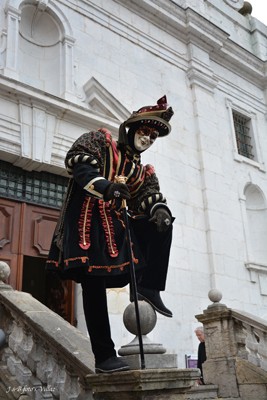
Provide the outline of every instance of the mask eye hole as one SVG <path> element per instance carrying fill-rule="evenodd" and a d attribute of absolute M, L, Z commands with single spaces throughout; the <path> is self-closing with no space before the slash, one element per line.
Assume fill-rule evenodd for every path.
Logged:
<path fill-rule="evenodd" d="M 159 132 L 157 131 L 155 131 L 151 133 L 150 136 L 151 139 L 156 140 L 159 135 Z"/>
<path fill-rule="evenodd" d="M 141 126 L 137 131 L 137 133 L 141 136 L 149 136 L 152 141 L 156 140 L 160 133 L 153 128 L 146 126 Z"/>
<path fill-rule="evenodd" d="M 144 127 L 139 128 L 137 132 L 142 136 L 150 136 L 150 129 L 148 127 L 144 126 Z"/>

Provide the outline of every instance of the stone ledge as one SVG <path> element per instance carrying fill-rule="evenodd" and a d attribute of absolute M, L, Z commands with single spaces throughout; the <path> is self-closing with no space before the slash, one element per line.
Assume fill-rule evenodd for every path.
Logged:
<path fill-rule="evenodd" d="M 200 386 L 195 386 L 190 389 L 187 393 L 185 399 L 186 400 L 203 400 L 214 399 L 218 399 L 218 386 L 216 385 L 198 385 Z"/>
<path fill-rule="evenodd" d="M 177 369 L 177 355 L 175 354 L 146 354 L 144 355 L 145 361 L 145 365 L 146 369 L 166 369 L 173 368 Z M 141 363 L 140 356 L 139 354 L 135 354 L 133 355 L 129 355 L 123 356 L 123 358 L 127 363 L 130 367 L 131 370 L 134 370 L 141 369 Z"/>
<path fill-rule="evenodd" d="M 52 348 L 54 353 L 60 353 L 60 358 L 65 361 L 68 367 L 77 371 L 80 371 L 80 375 L 84 376 L 90 373 L 94 373 L 94 358 L 91 350 L 91 346 L 89 338 L 58 315 L 32 297 L 30 294 L 13 290 L 2 290 L 0 293 L 0 301 L 7 310 L 15 315 L 17 323 L 21 317 L 21 324 L 29 327 L 31 332 L 34 332 L 40 339 L 48 344 Z"/>
<path fill-rule="evenodd" d="M 11 290 L 13 290 L 13 288 L 9 285 L 1 281 L 0 282 L 0 291 Z"/>
<path fill-rule="evenodd" d="M 135 370 L 111 374 L 90 375 L 85 378 L 85 382 L 93 390 L 95 399 L 98 400 L 105 398 L 105 400 L 117 400 L 119 397 L 124 400 L 150 400 L 155 398 L 158 400 L 180 400 L 184 399 L 184 395 L 195 383 L 195 382 L 199 377 L 199 369 L 145 369 L 143 370 Z"/>

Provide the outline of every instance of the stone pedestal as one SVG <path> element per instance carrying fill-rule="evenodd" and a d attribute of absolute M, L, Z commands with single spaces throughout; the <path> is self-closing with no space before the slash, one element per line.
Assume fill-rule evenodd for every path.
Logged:
<path fill-rule="evenodd" d="M 177 368 L 177 355 L 175 354 L 145 354 L 145 365 L 146 369 L 160 369 Z M 123 357 L 132 370 L 140 369 L 141 367 L 140 355 L 138 354 L 134 354 L 136 355 L 128 355 Z"/>
<path fill-rule="evenodd" d="M 145 355 L 146 354 L 162 354 L 166 353 L 166 349 L 164 348 L 162 344 L 152 342 L 146 335 L 142 335 L 143 347 Z M 124 356 L 131 355 L 140 354 L 139 344 L 139 340 L 137 336 L 128 344 L 122 346 L 118 351 L 119 355 Z"/>
<path fill-rule="evenodd" d="M 145 368 L 156 369 L 177 368 L 177 354 L 165 354 L 166 350 L 162 344 L 153 342 L 146 336 L 155 328 L 157 317 L 155 312 L 151 305 L 144 301 L 138 301 L 140 320 L 140 324 L 142 336 L 143 347 L 145 362 Z M 123 357 L 130 367 L 133 370 L 141 368 L 140 352 L 139 339 L 136 335 L 135 338 L 128 344 L 124 345 L 119 349 L 118 354 Z M 125 310 L 123 317 L 124 324 L 128 331 L 133 334 L 137 335 L 137 328 L 134 303 L 131 303 Z"/>
<path fill-rule="evenodd" d="M 226 399 L 259 400 L 263 400 L 267 399 L 267 370 L 264 358 L 266 353 L 266 343 L 265 339 L 267 331 L 266 321 L 258 317 L 254 317 L 248 313 L 230 309 L 225 305 L 220 303 L 222 296 L 218 290 L 214 289 L 209 292 L 209 297 L 212 302 L 202 314 L 195 317 L 204 324 L 204 328 L 207 358 L 203 365 L 203 374 L 206 385 L 212 384 L 218 386 L 218 397 Z"/>
<path fill-rule="evenodd" d="M 209 292 L 209 298 L 213 303 L 209 305 L 207 309 L 203 311 L 203 315 L 197 315 L 196 318 L 203 323 L 204 328 L 207 358 L 203 365 L 203 373 L 206 384 L 211 384 L 218 385 L 218 392 L 219 396 L 223 395 L 223 397 L 234 397 L 238 398 L 239 394 L 235 371 L 235 359 L 238 353 L 238 344 L 235 337 L 234 322 L 231 314 L 231 310 L 225 305 L 220 303 L 222 297 L 220 292 L 214 289 Z"/>
<path fill-rule="evenodd" d="M 120 399 L 125 400 L 150 400 L 154 399 L 161 400 L 185 400 L 185 394 L 194 384 L 199 377 L 199 369 L 148 369 L 144 370 L 129 371 L 113 374 L 106 374 L 88 375 L 85 379 L 85 383 L 94 391 L 94 400 L 116 400 Z M 81 397 L 79 400 L 86 400 Z"/>

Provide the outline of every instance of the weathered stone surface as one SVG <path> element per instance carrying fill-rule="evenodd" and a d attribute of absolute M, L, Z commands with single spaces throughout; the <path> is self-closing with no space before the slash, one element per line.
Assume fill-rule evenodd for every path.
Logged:
<path fill-rule="evenodd" d="M 4 261 L 0 261 L 0 281 L 1 283 L 6 282 L 10 274 L 10 269 L 9 265 L 5 262 Z"/>
<path fill-rule="evenodd" d="M 166 348 L 164 348 L 162 344 L 152 342 L 146 335 L 142 335 L 143 348 L 144 354 L 163 354 L 166 352 Z M 139 338 L 136 336 L 131 342 L 125 345 L 121 346 L 122 347 L 118 350 L 118 354 L 124 356 L 139 354 L 140 352 Z"/>
<path fill-rule="evenodd" d="M 17 317 L 17 323 L 20 316 L 23 320 L 23 323 L 30 329 L 32 329 L 38 335 L 48 344 L 54 349 L 54 353 L 60 353 L 61 358 L 65 359 L 69 363 L 83 370 L 86 375 L 90 370 L 94 373 L 94 358 L 91 349 L 90 340 L 76 328 L 72 326 L 66 321 L 55 313 L 39 302 L 29 294 L 17 291 L 9 290 L 0 292 L 0 301 L 6 304 L 10 311 L 15 310 Z"/>
<path fill-rule="evenodd" d="M 177 368 L 177 355 L 173 354 L 145 354 L 145 363 L 146 369 L 160 369 L 173 368 Z M 140 369 L 141 367 L 140 354 L 137 354 L 133 355 L 123 356 L 124 359 L 129 365 L 132 370 Z"/>
<path fill-rule="evenodd" d="M 217 399 L 217 396 L 218 386 L 214 385 L 199 385 L 191 388 L 187 393 L 185 397 L 185 400 L 200 400 Z"/>
<path fill-rule="evenodd" d="M 154 328 L 156 324 L 157 320 L 157 316 L 155 311 L 150 304 L 144 301 L 138 301 L 139 314 L 140 322 L 140 326 L 142 335 L 146 335 L 151 332 Z M 135 335 L 138 335 L 138 331 L 136 319 L 135 305 L 133 302 L 127 306 L 124 312 L 123 317 L 123 321 L 126 328 L 129 332 Z"/>
<path fill-rule="evenodd" d="M 29 294 L 10 290 L 2 290 L 0 294 L 1 310 L 1 322 L 7 335 L 7 343 L 9 347 L 5 347 L 1 352 L 3 366 L 0 366 L 0 378 L 5 375 L 6 388 L 10 385 L 13 389 L 11 398 L 17 398 L 13 395 L 24 395 L 26 390 L 30 392 L 30 396 L 36 400 L 53 400 L 60 397 L 61 400 L 76 400 L 81 393 L 85 393 L 87 400 L 91 398 L 91 388 L 84 389 L 79 378 L 94 372 L 94 362 L 89 339 L 78 330 L 56 314 L 40 303 Z"/>
<path fill-rule="evenodd" d="M 236 362 L 236 374 L 237 380 L 240 385 L 247 384 L 259 384 L 266 385 L 267 387 L 267 372 L 256 366 L 247 360 L 237 359 Z"/>
<path fill-rule="evenodd" d="M 267 371 L 263 368 L 265 365 L 267 322 L 258 316 L 254 318 L 251 314 L 230 309 L 225 306 L 221 307 L 218 304 L 213 307 L 208 307 L 202 315 L 196 316 L 199 321 L 203 322 L 204 326 L 205 338 L 207 353 L 207 360 L 203 365 L 203 372 L 205 383 L 218 385 L 218 396 L 225 398 L 239 398 L 243 400 L 259 400 L 267 399 Z"/>
<path fill-rule="evenodd" d="M 116 374 L 89 375 L 86 379 L 86 383 L 93 389 L 95 399 L 116 400 L 120 398 L 124 400 L 168 400 L 182 400 L 186 391 L 192 387 L 199 376 L 199 371 L 196 369 L 159 369 L 157 370 L 149 369 L 141 370 L 123 372 Z"/>
<path fill-rule="evenodd" d="M 266 400 L 267 398 L 267 387 L 266 385 L 248 384 L 243 384 L 245 385 L 240 385 L 240 396 L 242 400 Z"/>
<path fill-rule="evenodd" d="M 12 287 L 11 286 L 0 281 L 0 291 L 5 290 L 12 290 Z"/>
<path fill-rule="evenodd" d="M 235 358 L 224 358 L 216 360 L 207 360 L 203 365 L 203 375 L 206 383 L 209 384 L 218 385 L 218 395 L 223 397 L 239 397 L 238 385 L 237 384 L 235 370 Z"/>

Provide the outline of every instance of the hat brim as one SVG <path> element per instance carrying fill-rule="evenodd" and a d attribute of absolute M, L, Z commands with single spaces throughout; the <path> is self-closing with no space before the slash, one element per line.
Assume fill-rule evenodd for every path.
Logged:
<path fill-rule="evenodd" d="M 157 116 L 153 115 L 153 116 L 148 114 L 152 114 L 148 112 L 146 113 L 142 113 L 142 115 L 138 115 L 131 117 L 126 121 L 125 122 L 125 127 L 129 127 L 133 124 L 139 122 L 140 124 L 144 123 L 144 125 L 148 124 L 151 126 L 155 126 L 155 127 L 159 132 L 159 137 L 167 136 L 171 131 L 171 126 L 168 122 Z M 162 111 L 159 112 L 162 113 Z"/>

